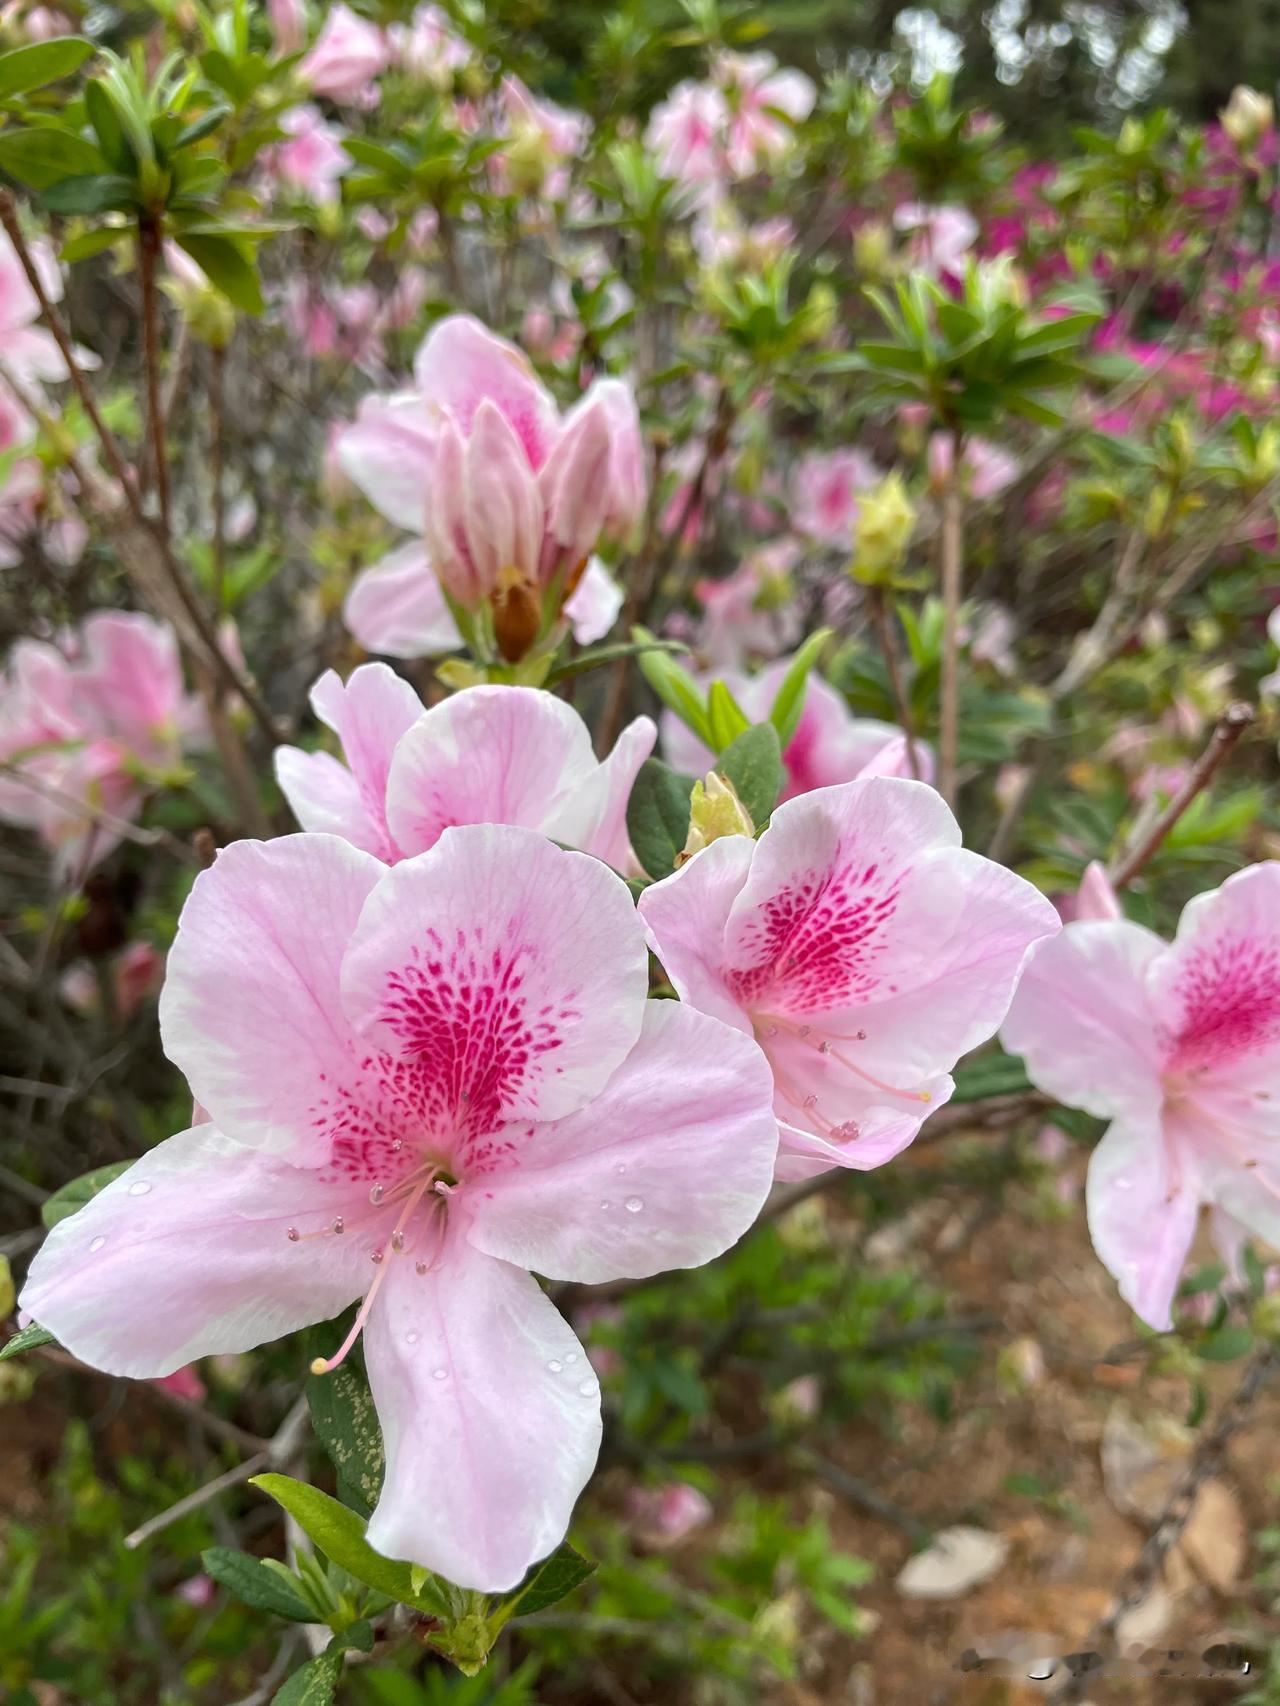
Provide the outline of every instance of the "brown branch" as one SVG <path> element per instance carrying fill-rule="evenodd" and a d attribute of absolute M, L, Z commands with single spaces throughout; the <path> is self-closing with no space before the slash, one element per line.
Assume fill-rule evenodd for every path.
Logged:
<path fill-rule="evenodd" d="M 224 453 L 225 409 L 225 375 L 226 353 L 224 348 L 215 346 L 209 350 L 210 458 L 210 471 L 212 494 L 214 603 L 216 613 L 221 614 L 223 607 L 226 547 L 225 524 Z"/>
<path fill-rule="evenodd" d="M 161 243 L 161 228 L 157 217 L 142 213 L 137 224 L 137 253 L 142 306 L 144 373 L 148 430 L 161 529 L 166 537 L 171 533 L 171 507 L 168 456 L 165 431 L 165 412 L 161 393 L 159 317 L 156 284 L 156 272 Z"/>
<path fill-rule="evenodd" d="M 1219 718 L 1207 746 L 1182 785 L 1156 820 L 1108 873 L 1116 890 L 1122 889 L 1142 871 L 1159 849 L 1169 833 L 1197 797 L 1201 794 L 1254 719 L 1254 708 L 1246 702 L 1238 701 L 1227 706 Z"/>
<path fill-rule="evenodd" d="M 944 493 L 941 535 L 941 576 L 944 611 L 943 649 L 941 660 L 939 770 L 939 791 L 954 810 L 957 788 L 957 761 L 959 718 L 959 614 L 962 592 L 963 566 L 963 505 L 962 470 L 963 434 L 957 427 L 951 434 L 951 468 Z"/>

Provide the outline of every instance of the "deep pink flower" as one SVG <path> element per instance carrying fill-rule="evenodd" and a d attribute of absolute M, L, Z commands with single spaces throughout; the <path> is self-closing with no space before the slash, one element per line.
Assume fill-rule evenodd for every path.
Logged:
<path fill-rule="evenodd" d="M 503 685 L 468 687 L 427 711 L 412 688 L 384 664 L 360 666 L 344 686 L 332 670 L 320 678 L 310 696 L 316 715 L 338 735 L 346 760 L 285 746 L 276 749 L 276 778 L 303 829 L 331 831 L 389 864 L 434 847 L 444 829 L 458 824 L 515 823 L 590 853 L 628 874 L 635 868 L 626 832 L 626 805 L 638 770 L 653 746 L 657 731 L 649 717 L 637 718 L 623 730 L 608 760 L 596 761 L 586 723 L 570 705 L 543 690 Z"/>
<path fill-rule="evenodd" d="M 879 473 L 870 457 L 853 446 L 826 452 L 812 452 L 800 460 L 793 474 L 791 492 L 791 523 L 797 530 L 824 544 L 844 548 L 852 555 L 854 525 L 859 509 L 858 494 L 878 481 Z"/>
<path fill-rule="evenodd" d="M 1117 918 L 1072 923 L 1033 954 L 1001 1032 L 1005 1047 L 1022 1055 L 1035 1085 L 1067 1104 L 1112 1121 L 1090 1159 L 1086 1190 L 1088 1222 L 1095 1249 L 1132 1308 L 1154 1329 L 1169 1329 L 1173 1295 L 1204 1204 L 1214 1204 L 1268 1244 L 1280 1243 L 1280 1022 L 1280 862 L 1252 866 L 1188 903 L 1171 946 L 1140 925 Z"/>
<path fill-rule="evenodd" d="M 360 1331 L 388 1457 L 384 1491 L 367 1530 L 370 1544 L 470 1588 L 502 1593 L 558 1544 L 599 1450 L 599 1388 L 578 1340 L 531 1275 L 591 1284 L 710 1261 L 748 1228 L 767 1194 L 776 1142 L 766 1067 L 756 1048 L 706 1016 L 672 1002 L 649 1002 L 645 937 L 625 885 L 602 864 L 516 827 L 451 828 L 433 850 L 392 869 L 332 836 L 234 842 L 196 882 L 181 918 L 160 1010 L 164 1046 L 213 1120 L 165 1141 L 49 1234 L 30 1271 L 21 1304 L 77 1357 L 114 1373 L 154 1379 L 206 1354 L 242 1351 L 362 1304 L 347 1339 L 321 1367 L 336 1367 Z"/>
<path fill-rule="evenodd" d="M 314 93 L 327 97 L 338 103 L 350 102 L 366 96 L 388 64 L 390 56 L 387 40 L 380 29 L 358 16 L 340 0 L 328 8 L 320 35 L 297 68 L 298 75 Z"/>
<path fill-rule="evenodd" d="M 933 788 L 898 778 L 875 777 L 812 793 L 778 807 L 759 841 L 733 835 L 714 841 L 673 875 L 643 892 L 639 904 L 653 948 L 682 999 L 755 1037 L 773 1067 L 781 1141 L 778 1176 L 799 1179 L 839 1165 L 865 1169 L 884 1163 L 911 1142 L 926 1116 L 950 1097 L 956 1060 L 992 1035 L 1005 1014 L 1026 949 L 1060 927 L 1051 904 L 1015 873 L 960 847 L 960 828 Z"/>

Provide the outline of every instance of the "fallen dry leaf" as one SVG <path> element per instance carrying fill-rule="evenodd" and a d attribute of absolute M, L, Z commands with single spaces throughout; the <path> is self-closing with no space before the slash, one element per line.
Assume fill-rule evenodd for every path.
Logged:
<path fill-rule="evenodd" d="M 960 1596 L 994 1575 L 1004 1562 L 1008 1552 L 1008 1542 L 1000 1535 L 972 1527 L 961 1525 L 938 1532 L 926 1550 L 909 1559 L 897 1579 L 898 1592 L 910 1598 L 946 1599 Z"/>

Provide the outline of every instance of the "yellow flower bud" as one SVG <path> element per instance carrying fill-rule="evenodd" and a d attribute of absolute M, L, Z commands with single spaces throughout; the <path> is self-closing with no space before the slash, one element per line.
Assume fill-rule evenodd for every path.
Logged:
<path fill-rule="evenodd" d="M 1274 126 L 1275 116 L 1274 103 L 1270 97 L 1244 85 L 1238 85 L 1233 90 L 1227 106 L 1219 114 L 1223 130 L 1240 148 L 1246 150 L 1254 148 Z"/>
<path fill-rule="evenodd" d="M 713 841 L 732 835 L 755 836 L 755 826 L 730 781 L 714 770 L 702 781 L 695 781 L 690 800 L 690 825 L 685 847 L 676 860 L 680 866 Z"/>
<path fill-rule="evenodd" d="M 916 522 L 916 509 L 899 474 L 893 473 L 862 495 L 854 528 L 854 551 L 852 571 L 856 579 L 867 584 L 881 584 L 889 580 L 904 562 Z"/>

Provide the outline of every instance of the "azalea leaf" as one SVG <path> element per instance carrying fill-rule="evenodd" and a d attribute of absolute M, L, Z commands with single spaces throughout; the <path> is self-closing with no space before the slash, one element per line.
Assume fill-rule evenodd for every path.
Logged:
<path fill-rule="evenodd" d="M 716 752 L 721 752 L 750 728 L 750 720 L 727 685 L 721 680 L 711 682 L 707 697 L 707 717 L 712 749 Z"/>
<path fill-rule="evenodd" d="M 689 652 L 682 642 L 653 640 L 647 642 L 622 642 L 597 646 L 581 652 L 552 669 L 546 679 L 546 685 L 551 686 L 561 681 L 621 659 L 659 651 L 672 657 Z"/>
<path fill-rule="evenodd" d="M 45 1226 L 50 1229 L 64 1219 L 77 1212 L 96 1196 L 108 1185 L 134 1165 L 131 1160 L 106 1164 L 83 1175 L 54 1192 L 42 1205 L 41 1214 Z"/>
<path fill-rule="evenodd" d="M 268 1568 L 262 1560 L 232 1548 L 217 1546 L 205 1549 L 201 1556 L 206 1573 L 246 1605 L 295 1622 L 311 1623 L 316 1621 L 316 1614 L 299 1592 L 292 1589 L 280 1574 Z"/>
<path fill-rule="evenodd" d="M 672 873 L 677 855 L 684 850 L 688 835 L 693 778 L 678 773 L 660 760 L 649 758 L 641 765 L 628 801 L 626 819 L 629 839 L 640 865 L 652 878 L 659 879 Z"/>
<path fill-rule="evenodd" d="M 954 1074 L 956 1088 L 951 1099 L 955 1104 L 971 1102 L 989 1097 L 1030 1091 L 1032 1087 L 1021 1058 L 997 1050 L 960 1064 Z"/>
<path fill-rule="evenodd" d="M 769 713 L 769 720 L 777 731 L 783 752 L 793 738 L 803 712 L 808 677 L 831 633 L 830 628 L 816 630 L 797 651 L 780 685 Z"/>
<path fill-rule="evenodd" d="M 784 774 L 780 742 L 777 731 L 770 722 L 749 727 L 723 751 L 716 762 L 716 768 L 732 785 L 757 830 L 763 827 L 773 810 L 782 787 Z"/>
<path fill-rule="evenodd" d="M 659 699 L 681 719 L 706 744 L 714 747 L 703 697 L 693 677 L 665 651 L 652 633 L 638 624 L 632 630 L 632 637 L 643 649 L 636 654 L 639 669 Z"/>
<path fill-rule="evenodd" d="M 107 169 L 104 157 L 96 146 L 73 132 L 51 127 L 33 127 L 6 131 L 0 135 L 0 168 L 30 188 L 42 190 L 66 177 L 103 173 Z"/>
<path fill-rule="evenodd" d="M 204 272 L 216 289 L 236 307 L 252 316 L 263 312 L 264 304 L 256 268 L 252 260 L 243 253 L 236 240 L 230 237 L 195 234 L 180 230 L 177 235 L 178 242 Z"/>
<path fill-rule="evenodd" d="M 34 1322 L 12 1336 L 0 1349 L 0 1362 L 55 1342 L 54 1335 Z"/>
<path fill-rule="evenodd" d="M 553 1605 L 573 1591 L 595 1571 L 597 1565 L 584 1557 L 568 1542 L 564 1542 L 545 1560 L 534 1568 L 515 1594 L 497 1610 L 498 1626 L 514 1618 L 531 1615 Z"/>
<path fill-rule="evenodd" d="M 344 1668 L 343 1647 L 334 1644 L 291 1675 L 273 1698 L 273 1706 L 331 1706 Z"/>
<path fill-rule="evenodd" d="M 306 1484 L 275 1472 L 253 1477 L 250 1484 L 259 1487 L 291 1514 L 320 1550 L 355 1578 L 398 1601 L 438 1614 L 445 1606 L 433 1578 L 415 1593 L 410 1564 L 390 1559 L 375 1551 L 365 1540 L 366 1520 L 328 1495 Z"/>
<path fill-rule="evenodd" d="M 385 1454 L 382 1433 L 367 1382 L 349 1359 L 330 1373 L 308 1378 L 306 1392 L 316 1433 L 337 1472 L 339 1491 L 344 1501 L 367 1518 L 381 1493 L 385 1468 Z"/>
<path fill-rule="evenodd" d="M 65 36 L 51 40 L 27 44 L 0 55 L 0 100 L 6 100 L 44 86 L 71 74 L 95 51 L 93 43 L 83 37 Z"/>

